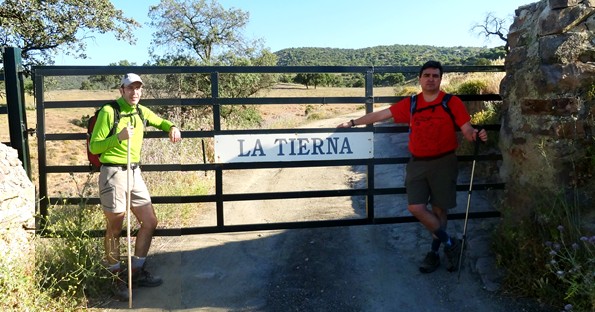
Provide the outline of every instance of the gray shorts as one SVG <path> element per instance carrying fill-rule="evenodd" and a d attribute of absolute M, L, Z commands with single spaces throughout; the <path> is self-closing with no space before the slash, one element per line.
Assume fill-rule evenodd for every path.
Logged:
<path fill-rule="evenodd" d="M 416 160 L 412 157 L 407 165 L 405 182 L 408 196 L 408 202 L 410 205 L 415 204 L 429 204 L 445 209 L 450 209 L 456 207 L 456 192 L 458 171 L 457 156 L 453 153 L 436 159 L 426 160 Z"/>
<path fill-rule="evenodd" d="M 127 186 L 127 170 L 121 167 L 104 166 L 100 167 L 99 182 L 99 189 L 101 205 L 105 212 L 121 213 L 126 211 L 127 200 L 126 196 Z M 141 175 L 141 169 L 138 167 L 131 171 L 130 190 L 131 188 L 131 207 L 140 207 L 151 203 L 150 195 L 146 185 Z"/>

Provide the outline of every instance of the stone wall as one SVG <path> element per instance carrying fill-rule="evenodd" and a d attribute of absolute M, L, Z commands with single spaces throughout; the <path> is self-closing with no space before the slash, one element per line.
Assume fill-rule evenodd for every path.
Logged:
<path fill-rule="evenodd" d="M 30 229 L 34 228 L 35 198 L 35 189 L 22 166 L 21 162 L 18 158 L 18 154 L 16 150 L 0 143 L 0 256 L 1 254 L 0 266 L 5 266 L 5 269 L 10 269 L 14 265 L 22 266 L 23 263 L 27 263 L 32 264 L 32 261 L 28 261 L 30 254 L 29 240 L 32 236 L 27 232 L 26 228 Z"/>
<path fill-rule="evenodd" d="M 565 190 L 580 190 L 584 203 L 590 201 L 593 194 L 593 172 L 595 96 L 595 0 L 544 0 L 517 8 L 515 18 L 508 35 L 509 53 L 505 61 L 506 75 L 501 84 L 504 113 L 502 124 L 500 145 L 503 155 L 503 162 L 500 173 L 507 186 L 507 201 L 522 213 L 529 212 L 536 199 L 545 194 L 555 194 Z"/>

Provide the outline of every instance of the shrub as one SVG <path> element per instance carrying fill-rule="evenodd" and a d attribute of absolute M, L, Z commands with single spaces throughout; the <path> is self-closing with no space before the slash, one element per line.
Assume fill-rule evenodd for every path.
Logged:
<path fill-rule="evenodd" d="M 0 257 L 0 308 L 4 311 L 75 311 L 87 307 L 89 298 L 104 298 L 108 289 L 106 283 L 111 282 L 111 276 L 101 263 L 103 239 L 89 236 L 87 229 L 97 228 L 97 223 L 103 221 L 98 209 L 86 207 L 83 200 L 80 205 L 69 205 L 50 207 L 53 212 L 51 216 L 51 223 L 45 236 L 36 236 L 32 241 L 35 251 L 30 259 L 19 259 L 21 263 L 8 263 L 9 257 Z M 78 192 L 82 200 L 89 183 Z M 24 263 L 35 263 L 30 270 Z"/>
<path fill-rule="evenodd" d="M 483 125 L 495 124 L 499 124 L 501 116 L 500 102 L 485 102 L 485 109 L 476 113 L 471 116 L 471 124 L 480 126 Z M 498 149 L 499 135 L 499 131 L 490 131 L 488 134 L 488 141 L 482 145 L 481 150 Z M 473 143 L 465 140 L 461 140 L 461 144 L 458 150 L 457 149 L 457 154 L 472 154 L 474 148 Z"/>
<path fill-rule="evenodd" d="M 221 116 L 224 120 L 226 126 L 230 129 L 244 128 L 257 127 L 261 125 L 263 121 L 263 119 L 258 110 L 254 105 L 222 105 L 221 108 Z"/>
<path fill-rule="evenodd" d="M 497 263 L 507 271 L 503 287 L 519 296 L 530 296 L 554 306 L 563 307 L 568 311 L 595 311 L 595 284 L 592 279 L 595 268 L 594 252 L 595 248 L 595 237 L 581 234 L 580 221 L 580 210 L 578 202 L 570 203 L 564 197 L 542 194 L 536 194 L 532 211 L 528 216 L 519 217 L 515 207 L 502 207 L 503 220 L 495 232 L 493 243 Z"/>
<path fill-rule="evenodd" d="M 505 74 L 506 73 L 500 72 L 490 73 L 492 72 L 478 73 L 445 73 L 443 77 L 442 84 L 443 89 L 447 92 L 457 94 L 499 94 L 500 83 Z M 481 90 L 481 93 L 466 93 L 469 92 L 476 92 Z"/>
<path fill-rule="evenodd" d="M 60 310 L 60 305 L 56 302 L 52 301 L 52 298 L 44 291 L 36 286 L 35 277 L 27 264 L 34 263 L 33 255 L 28 258 L 16 258 L 4 255 L 0 259 L 0 309 L 3 311 L 21 311 L 26 310 L 31 311 Z M 1 231 L 0 236 L 0 246 L 5 253 L 13 247 L 7 244 L 9 240 L 4 236 L 9 234 Z M 37 242 L 33 239 L 33 243 Z"/>
<path fill-rule="evenodd" d="M 454 93 L 458 94 L 473 95 L 477 95 L 486 93 L 487 88 L 487 84 L 485 81 L 479 80 L 470 80 L 464 82 L 460 84 L 454 92 Z"/>
<path fill-rule="evenodd" d="M 557 226 L 558 232 L 552 232 L 553 241 L 546 241 L 544 245 L 549 256 L 546 266 L 565 290 L 563 299 L 573 310 L 580 311 L 595 310 L 595 284 L 594 280 L 595 268 L 595 236 L 578 236 L 576 232 L 561 225 Z"/>
<path fill-rule="evenodd" d="M 51 208 L 52 213 L 48 218 L 46 232 L 43 238 L 39 238 L 36 248 L 36 263 L 35 276 L 39 289 L 42 289 L 54 298 L 59 298 L 66 306 L 79 307 L 86 307 L 88 297 L 99 298 L 107 295 L 108 285 L 111 281 L 111 277 L 108 271 L 101 263 L 103 256 L 103 238 L 93 237 L 89 234 L 89 230 L 103 227 L 103 218 L 99 208 L 87 205 L 84 200 L 88 189 L 92 184 L 89 180 L 97 176 L 89 174 L 88 179 L 82 188 L 76 187 L 82 202 L 78 205 L 57 205 Z M 70 174 L 74 181 L 74 176 Z"/>
<path fill-rule="evenodd" d="M 407 85 L 403 85 L 405 86 L 396 86 L 395 89 L 395 95 L 398 96 L 410 96 L 416 94 L 420 92 L 420 90 L 419 86 Z"/>

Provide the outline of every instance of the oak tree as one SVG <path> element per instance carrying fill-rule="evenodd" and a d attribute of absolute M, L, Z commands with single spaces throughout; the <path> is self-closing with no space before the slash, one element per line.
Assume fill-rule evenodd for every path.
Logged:
<path fill-rule="evenodd" d="M 133 30 L 140 25 L 134 19 L 125 17 L 121 10 L 117 10 L 109 0 L 5 0 L 0 2 L 0 45 L 20 48 L 24 65 L 28 67 L 30 65 L 53 64 L 55 55 L 59 52 L 81 58 L 86 58 L 86 39 L 93 38 L 95 33 L 113 33 L 117 39 L 135 43 Z"/>

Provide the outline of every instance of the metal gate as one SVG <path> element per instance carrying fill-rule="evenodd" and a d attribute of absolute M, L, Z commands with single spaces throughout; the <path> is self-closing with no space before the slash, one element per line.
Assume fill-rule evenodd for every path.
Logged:
<path fill-rule="evenodd" d="M 210 202 L 215 204 L 216 224 L 207 226 L 157 229 L 154 235 L 169 236 L 210 233 L 282 229 L 418 222 L 411 216 L 377 217 L 375 213 L 375 196 L 405 194 L 404 187 L 378 188 L 374 182 L 374 173 L 378 165 L 405 164 L 410 157 L 391 157 L 366 159 L 289 162 L 227 163 L 205 163 L 198 161 L 191 164 L 147 164 L 142 167 L 144 172 L 158 171 L 213 171 L 215 179 L 215 192 L 209 195 L 175 196 L 152 196 L 153 204 L 202 203 Z M 210 78 L 211 94 L 203 98 L 149 99 L 141 101 L 146 106 L 165 106 L 173 103 L 180 106 L 208 106 L 212 109 L 213 130 L 183 130 L 183 138 L 212 138 L 216 135 L 233 134 L 307 133 L 324 132 L 371 132 L 375 134 L 402 133 L 408 132 L 408 127 L 395 125 L 388 127 L 368 126 L 364 128 L 341 129 L 331 128 L 267 129 L 225 130 L 221 128 L 221 106 L 226 105 L 320 104 L 365 105 L 365 112 L 372 112 L 375 104 L 387 104 L 396 102 L 402 98 L 397 96 L 374 96 L 374 74 L 401 73 L 408 75 L 417 75 L 419 66 L 307 66 L 285 67 L 170 67 L 112 66 L 106 67 L 42 66 L 33 68 L 37 115 L 40 215 L 44 217 L 48 216 L 50 205 L 79 204 L 83 201 L 90 206 L 100 203 L 98 198 L 57 197 L 48 195 L 50 190 L 59 186 L 48 184 L 48 175 L 55 173 L 89 172 L 89 165 L 83 164 L 74 166 L 60 165 L 47 165 L 46 143 L 54 141 L 69 140 L 86 140 L 86 133 L 47 133 L 50 128 L 45 119 L 45 110 L 69 108 L 97 107 L 111 99 L 94 100 L 60 101 L 49 100 L 44 97 L 44 77 L 103 75 L 122 75 L 128 72 L 142 74 L 201 74 Z M 353 73 L 362 75 L 365 81 L 364 94 L 354 97 L 275 97 L 223 98 L 219 96 L 220 75 L 236 73 L 265 74 L 328 73 L 332 74 Z M 364 189 L 348 189 L 227 194 L 223 193 L 223 171 L 230 170 L 273 168 L 324 167 L 330 166 L 366 166 L 367 183 Z M 284 222 L 232 225 L 224 223 L 224 203 L 234 201 L 337 197 L 338 196 L 365 196 L 365 216 L 361 218 L 299 222 Z M 503 72 L 503 66 L 444 66 L 445 72 Z M 501 101 L 499 94 L 467 95 L 461 94 L 462 101 Z M 474 183 L 474 190 L 503 189 L 504 183 Z M 470 218 L 490 218 L 500 216 L 496 210 L 470 213 Z M 501 155 L 479 155 L 477 161 L 497 161 L 501 159 Z M 167 136 L 162 132 L 148 131 L 145 138 L 158 138 Z M 461 162 L 471 162 L 472 155 L 457 156 Z M 484 125 L 489 131 L 499 131 L 500 125 Z M 468 191 L 469 184 L 457 185 L 458 191 Z M 462 219 L 464 214 L 450 214 L 448 219 Z M 96 235 L 100 236 L 103 231 L 97 230 Z"/>
<path fill-rule="evenodd" d="M 29 178 L 31 179 L 31 173 L 30 158 L 27 134 L 31 132 L 27 128 L 27 122 L 25 108 L 24 85 L 24 70 L 21 57 L 21 48 L 3 47 L 2 52 L 3 73 L 0 76 L 0 80 L 5 82 L 6 98 L 7 106 L 0 106 L 0 114 L 8 114 L 8 120 L 10 136 L 10 142 L 3 142 L 17 150 L 19 158 Z"/>

